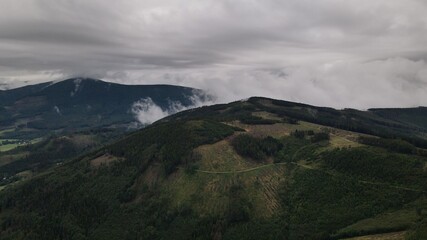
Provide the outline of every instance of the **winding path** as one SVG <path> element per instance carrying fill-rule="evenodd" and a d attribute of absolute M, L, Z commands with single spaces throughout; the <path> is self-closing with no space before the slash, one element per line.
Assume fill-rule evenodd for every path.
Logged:
<path fill-rule="evenodd" d="M 210 174 L 233 174 L 246 173 L 254 171 L 261 169 L 272 167 L 280 165 L 284 165 L 291 164 L 305 169 L 319 171 L 332 176 L 337 176 L 337 174 L 335 174 L 330 171 L 325 170 L 313 167 L 308 165 L 302 164 L 295 162 L 291 162 L 289 163 L 275 163 L 267 164 L 256 167 L 241 170 L 229 171 L 214 171 L 200 170 L 196 170 L 196 172 Z M 356 180 L 360 183 L 372 185 L 386 186 L 387 187 L 403 190 L 417 192 L 426 193 L 425 191 L 418 189 L 400 186 L 392 185 L 387 183 L 375 182 L 363 180 Z M 340 175 L 341 178 L 345 175 Z"/>

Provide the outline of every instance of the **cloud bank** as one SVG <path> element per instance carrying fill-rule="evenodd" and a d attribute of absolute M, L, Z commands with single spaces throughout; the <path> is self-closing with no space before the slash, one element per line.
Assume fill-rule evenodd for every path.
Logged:
<path fill-rule="evenodd" d="M 134 115 L 139 122 L 144 125 L 150 124 L 156 121 L 169 115 L 170 114 L 168 110 L 164 110 L 154 103 L 151 98 L 146 98 L 138 101 L 133 104 L 131 110 Z"/>
<path fill-rule="evenodd" d="M 196 93 L 189 98 L 192 104 L 185 106 L 178 102 L 171 101 L 166 109 L 163 109 L 158 105 L 149 97 L 141 99 L 132 104 L 131 109 L 132 114 L 134 114 L 136 120 L 144 126 L 152 123 L 169 115 L 182 111 L 203 106 L 215 104 L 215 101 L 210 99 L 205 96 L 198 93 Z"/>
<path fill-rule="evenodd" d="M 426 91 L 427 47 L 427 3 L 423 0 L 321 0 L 214 0 L 198 1 L 176 0 L 130 0 L 106 3 L 100 0 L 55 1 L 51 0 L 4 0 L 0 9 L 0 87 L 4 88 L 44 81 L 62 79 L 75 76 L 101 78 L 109 81 L 134 84 L 163 83 L 193 86 L 214 92 L 222 102 L 254 95 L 279 98 L 335 107 L 354 107 L 359 108 L 427 105 Z"/>

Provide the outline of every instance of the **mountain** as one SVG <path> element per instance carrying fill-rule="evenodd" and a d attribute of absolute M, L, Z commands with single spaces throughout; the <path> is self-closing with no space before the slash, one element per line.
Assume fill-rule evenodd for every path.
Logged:
<path fill-rule="evenodd" d="M 171 104 L 178 104 L 185 107 L 193 104 L 191 96 L 207 97 L 201 90 L 177 86 L 163 85 L 126 85 L 104 82 L 100 80 L 85 78 L 75 78 L 57 82 L 44 83 L 0 92 L 0 130 L 8 130 L 3 133 L 3 137 L 15 139 L 34 139 L 52 131 L 59 132 L 66 132 L 103 127 L 120 127 L 127 128 L 131 122 L 136 122 L 135 117 L 131 110 L 134 103 L 140 100 L 149 98 L 164 111 L 168 110 Z"/>
<path fill-rule="evenodd" d="M 4 105 L 8 105 L 12 104 L 17 100 L 37 92 L 41 90 L 51 84 L 53 84 L 50 82 L 45 82 L 47 83 L 43 83 L 34 85 L 30 85 L 14 89 L 8 90 L 0 90 L 0 96 L 1 104 Z"/>
<path fill-rule="evenodd" d="M 424 239 L 427 235 L 427 155 L 425 129 L 418 121 L 417 115 L 406 114 L 405 120 L 383 116 L 383 112 L 378 110 L 362 111 L 351 109 L 338 110 L 264 98 L 251 98 L 247 100 L 189 110 L 165 118 L 149 126 L 88 154 L 56 166 L 38 175 L 7 185 L 0 193 L 0 236 L 5 239 L 262 239 L 343 239 L 355 236 L 364 236 L 374 239 Z"/>
<path fill-rule="evenodd" d="M 148 107 L 156 107 L 165 113 L 169 110 L 174 111 L 178 108 L 188 107 L 194 104 L 194 99 L 205 100 L 209 97 L 200 90 L 178 86 L 162 85 L 124 85 L 105 82 L 100 80 L 85 78 L 75 78 L 57 82 L 51 82 L 32 85 L 0 92 L 0 184 L 8 184 L 21 178 L 22 172 L 34 174 L 54 165 L 86 153 L 110 142 L 125 133 L 143 125 L 138 123 L 134 106 L 140 104 L 142 100 L 146 101 Z M 142 115 L 152 114 L 143 111 Z"/>

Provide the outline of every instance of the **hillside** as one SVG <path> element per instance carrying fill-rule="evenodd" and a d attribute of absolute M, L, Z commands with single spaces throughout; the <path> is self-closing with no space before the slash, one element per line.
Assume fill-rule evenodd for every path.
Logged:
<path fill-rule="evenodd" d="M 116 142 L 84 156 L 57 166 L 29 179 L 5 187 L 0 193 L 0 234 L 3 239 L 171 239 L 230 239 L 340 239 L 367 235 L 379 239 L 392 235 L 396 239 L 425 239 L 427 230 L 427 168 L 425 128 L 412 122 L 384 117 L 374 111 L 337 110 L 263 98 L 252 98 L 248 100 L 190 110 L 163 119 Z"/>
<path fill-rule="evenodd" d="M 194 96 L 202 101 L 209 97 L 200 90 L 178 86 L 162 85 L 123 85 L 105 82 L 95 79 L 75 78 L 57 82 L 51 82 L 27 86 L 0 92 L 0 187 L 22 178 L 22 172 L 31 175 L 51 166 L 89 152 L 106 144 L 128 132 L 144 126 L 137 119 L 136 113 L 132 111 L 133 106 L 142 99 L 148 99 L 160 109 L 165 112 L 177 106 L 186 107 L 194 104 Z M 141 113 L 145 115 L 150 113 Z"/>

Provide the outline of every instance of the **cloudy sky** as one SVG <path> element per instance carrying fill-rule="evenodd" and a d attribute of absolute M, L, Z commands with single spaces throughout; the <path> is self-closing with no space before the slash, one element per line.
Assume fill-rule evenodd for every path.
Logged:
<path fill-rule="evenodd" d="M 168 83 L 190 86 L 208 90 L 224 102 L 256 95 L 341 108 L 395 107 L 427 105 L 427 0 L 151 0 L 125 0 L 121 1 L 85 0 L 1 0 L 0 17 L 0 87 L 4 88 L 76 76 L 95 77 L 110 81 L 134 84 Z"/>

